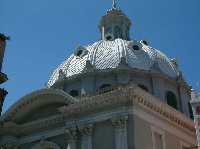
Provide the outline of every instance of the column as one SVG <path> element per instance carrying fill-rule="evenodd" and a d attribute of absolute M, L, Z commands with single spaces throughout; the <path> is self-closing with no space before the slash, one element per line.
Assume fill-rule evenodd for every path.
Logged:
<path fill-rule="evenodd" d="M 65 130 L 67 137 L 67 141 L 68 145 L 67 145 L 66 149 L 76 149 L 77 148 L 76 143 L 77 145 L 77 132 L 76 128 L 69 128 L 71 129 L 67 129 Z"/>
<path fill-rule="evenodd" d="M 127 143 L 127 124 L 128 116 L 119 116 L 117 117 L 113 117 L 111 120 L 113 126 L 115 130 L 114 129 L 115 135 L 114 133 L 115 137 L 115 149 L 126 149 L 128 148 Z"/>
<path fill-rule="evenodd" d="M 81 135 L 82 133 L 81 144 L 81 149 L 92 149 L 92 139 L 93 125 L 91 124 L 86 126 L 80 127 Z"/>

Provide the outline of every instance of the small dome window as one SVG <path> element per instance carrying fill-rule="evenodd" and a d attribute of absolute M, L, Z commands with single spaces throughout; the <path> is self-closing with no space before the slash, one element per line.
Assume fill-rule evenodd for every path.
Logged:
<path fill-rule="evenodd" d="M 133 50 L 140 50 L 140 47 L 138 45 L 134 45 L 132 46 Z"/>
<path fill-rule="evenodd" d="M 114 39 L 112 34 L 108 33 L 106 33 L 105 38 L 105 39 L 110 41 Z"/>
<path fill-rule="evenodd" d="M 74 54 L 79 57 L 81 57 L 85 56 L 88 52 L 86 48 L 82 46 L 78 46 L 76 49 Z"/>
<path fill-rule="evenodd" d="M 141 43 L 148 46 L 149 45 L 148 41 L 144 40 L 141 40 L 140 43 Z"/>
<path fill-rule="evenodd" d="M 110 35 L 106 37 L 107 40 L 111 40 L 112 38 Z"/>
<path fill-rule="evenodd" d="M 80 56 L 82 55 L 83 51 L 83 50 L 79 50 L 78 52 L 77 50 L 77 56 L 81 57 Z"/>
<path fill-rule="evenodd" d="M 178 64 L 177 60 L 174 58 L 170 60 L 174 66 L 178 68 L 179 65 Z"/>
<path fill-rule="evenodd" d="M 65 75 L 64 70 L 60 69 L 59 72 L 59 78 L 61 79 L 65 77 Z"/>

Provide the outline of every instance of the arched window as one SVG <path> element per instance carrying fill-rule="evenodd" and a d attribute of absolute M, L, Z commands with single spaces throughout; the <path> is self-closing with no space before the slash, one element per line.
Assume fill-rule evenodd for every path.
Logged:
<path fill-rule="evenodd" d="M 79 96 L 79 91 L 77 90 L 72 90 L 68 93 L 73 97 L 75 97 Z"/>
<path fill-rule="evenodd" d="M 167 104 L 176 109 L 178 109 L 177 105 L 178 107 L 178 105 L 177 101 L 176 96 L 173 92 L 169 91 L 167 91 L 166 96 L 166 98 Z"/>
<path fill-rule="evenodd" d="M 77 56 L 79 56 L 79 57 L 83 54 L 83 50 L 79 50 L 78 52 L 77 50 Z"/>
<path fill-rule="evenodd" d="M 105 93 L 111 91 L 111 85 L 109 84 L 104 84 L 100 86 L 99 89 L 100 94 L 101 93 Z"/>
<path fill-rule="evenodd" d="M 122 31 L 120 27 L 116 26 L 115 25 L 114 32 L 115 38 L 122 38 Z"/>
<path fill-rule="evenodd" d="M 136 51 L 140 50 L 140 47 L 138 45 L 134 45 L 132 46 L 133 50 L 137 50 Z"/>
<path fill-rule="evenodd" d="M 112 40 L 113 38 L 111 34 L 107 34 L 109 35 L 106 35 L 106 40 Z"/>
<path fill-rule="evenodd" d="M 138 88 L 139 87 L 147 92 L 149 91 L 147 87 L 141 84 L 138 84 Z"/>

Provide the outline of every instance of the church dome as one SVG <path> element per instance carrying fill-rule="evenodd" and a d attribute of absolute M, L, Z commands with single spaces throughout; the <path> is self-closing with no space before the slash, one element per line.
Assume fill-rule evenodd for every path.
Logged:
<path fill-rule="evenodd" d="M 146 41 L 134 41 L 136 40 L 129 41 L 122 39 L 117 38 L 113 40 L 101 40 L 90 45 L 86 46 L 81 46 L 77 47 L 73 54 L 62 63 L 53 73 L 49 81 L 48 82 L 47 86 L 50 87 L 61 78 L 70 78 L 89 72 L 86 70 L 91 69 L 98 72 L 101 71 L 117 69 L 122 69 L 126 67 L 126 69 L 136 69 L 153 72 L 158 72 L 163 74 L 173 79 L 176 79 L 178 75 L 178 70 L 176 64 L 171 60 L 167 56 L 161 52 L 149 46 Z"/>
<path fill-rule="evenodd" d="M 170 59 L 161 52 L 153 48 L 148 45 L 147 41 L 141 41 L 131 40 L 130 35 L 130 28 L 132 24 L 130 19 L 118 8 L 115 0 L 113 0 L 113 5 L 111 9 L 103 16 L 101 18 L 98 26 L 101 33 L 101 40 L 94 43 L 90 45 L 84 46 L 80 46 L 75 49 L 72 55 L 63 62 L 53 73 L 50 79 L 47 84 L 48 88 L 49 87 L 53 86 L 57 81 L 65 79 L 71 79 L 82 74 L 86 74 L 91 71 L 96 73 L 101 72 L 116 70 L 120 69 L 137 70 L 145 71 L 155 73 L 160 73 L 164 75 L 173 79 L 177 78 L 179 71 L 178 72 L 176 61 Z"/>

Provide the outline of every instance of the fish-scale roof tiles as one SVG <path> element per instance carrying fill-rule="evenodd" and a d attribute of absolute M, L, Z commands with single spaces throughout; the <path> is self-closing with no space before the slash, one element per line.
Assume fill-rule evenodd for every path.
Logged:
<path fill-rule="evenodd" d="M 99 41 L 87 46 L 79 46 L 69 58 L 67 59 L 59 66 L 54 71 L 48 82 L 47 86 L 50 87 L 59 79 L 61 74 L 67 78 L 79 74 L 83 72 L 87 62 L 90 62 L 91 66 L 97 70 L 102 70 L 111 68 L 113 69 L 117 69 L 120 63 L 122 58 L 124 58 L 127 64 L 130 68 L 134 68 L 144 70 L 149 70 L 153 69 L 154 63 L 160 69 L 162 73 L 172 78 L 176 78 L 178 74 L 178 71 L 175 65 L 170 60 L 167 56 L 158 50 L 155 49 L 138 41 L 128 41 L 120 39 L 116 39 L 112 41 L 103 40 Z"/>

